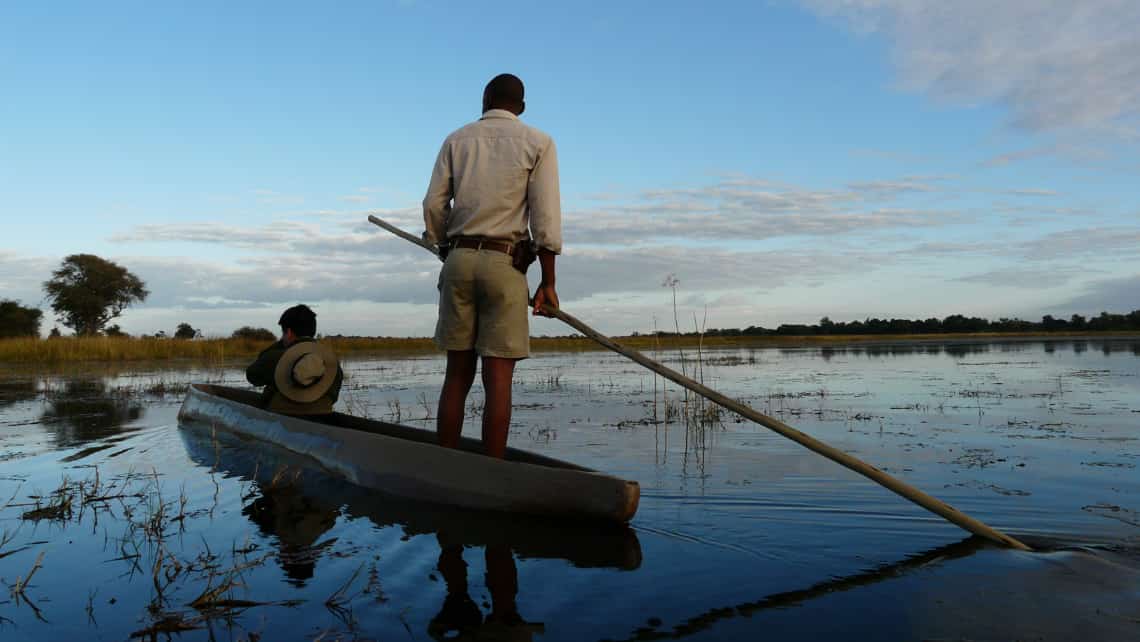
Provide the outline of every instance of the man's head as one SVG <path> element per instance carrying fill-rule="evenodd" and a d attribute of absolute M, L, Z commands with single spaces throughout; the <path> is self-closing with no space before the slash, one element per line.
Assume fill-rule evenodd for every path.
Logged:
<path fill-rule="evenodd" d="M 486 86 L 483 95 L 483 112 L 493 109 L 501 109 L 509 111 L 519 116 L 525 111 L 524 88 L 521 79 L 511 74 L 501 74 L 493 78 Z"/>
<path fill-rule="evenodd" d="M 284 311 L 278 322 L 282 330 L 282 336 L 286 343 L 291 343 L 298 338 L 315 336 L 316 330 L 316 315 L 309 307 L 303 304 L 299 304 Z"/>

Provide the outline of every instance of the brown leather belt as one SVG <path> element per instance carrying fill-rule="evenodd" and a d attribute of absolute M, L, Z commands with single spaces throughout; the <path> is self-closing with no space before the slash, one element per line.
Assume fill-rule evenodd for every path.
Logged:
<path fill-rule="evenodd" d="M 510 255 L 514 254 L 514 244 L 507 241 L 491 239 L 485 239 L 466 237 L 460 237 L 450 241 L 450 248 L 463 248 L 480 250 L 481 249 L 497 251 Z"/>

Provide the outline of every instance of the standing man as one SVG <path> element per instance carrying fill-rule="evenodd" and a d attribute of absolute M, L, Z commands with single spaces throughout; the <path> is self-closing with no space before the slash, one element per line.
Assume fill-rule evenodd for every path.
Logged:
<path fill-rule="evenodd" d="M 561 252 L 561 217 L 557 158 L 553 139 L 517 119 L 525 109 L 523 82 L 514 75 L 499 74 L 485 86 L 481 118 L 448 135 L 440 150 L 423 204 L 426 242 L 438 244 L 445 259 L 439 282 L 440 298 L 435 343 L 447 352 L 447 366 L 437 414 L 438 443 L 446 447 L 457 447 L 461 432 L 466 398 L 475 377 L 477 361 L 481 356 L 485 400 L 481 437 L 488 456 L 504 457 L 511 414 L 511 382 L 516 361 L 529 357 L 528 288 L 524 270 L 512 266 L 518 253 L 533 248 L 541 264 L 542 279 L 534 294 L 534 313 L 547 317 L 542 304 L 559 307 L 555 286 L 555 256 Z"/>

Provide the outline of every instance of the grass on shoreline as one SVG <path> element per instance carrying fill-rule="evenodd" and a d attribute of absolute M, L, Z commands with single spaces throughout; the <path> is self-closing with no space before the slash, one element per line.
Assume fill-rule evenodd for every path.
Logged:
<path fill-rule="evenodd" d="M 197 363 L 219 364 L 253 357 L 271 342 L 228 338 L 186 340 L 146 337 L 63 337 L 54 339 L 20 338 L 0 339 L 0 363 L 32 365 L 95 362 L 187 361 Z M 1135 333 L 1106 332 L 1102 333 L 981 333 L 959 334 L 856 335 L 774 336 L 668 336 L 655 339 L 651 334 L 616 338 L 620 343 L 641 350 L 702 346 L 706 348 L 749 348 L 833 345 L 879 342 L 960 341 L 1039 338 L 1066 339 L 1089 337 L 1136 337 Z M 436 351 L 430 338 L 367 337 L 334 337 L 325 340 L 342 356 L 376 354 L 429 354 Z M 532 337 L 532 351 L 586 351 L 602 349 L 587 337 Z"/>
<path fill-rule="evenodd" d="M 170 361 L 181 360 L 203 363 L 223 363 L 234 360 L 252 358 L 273 342 L 230 338 L 184 340 L 148 337 L 63 337 L 48 339 L 24 338 L 0 339 L 0 362 L 23 364 L 54 364 L 80 362 Z M 339 354 L 379 352 L 427 352 L 433 349 L 430 339 L 378 338 L 341 338 L 327 340 Z"/>

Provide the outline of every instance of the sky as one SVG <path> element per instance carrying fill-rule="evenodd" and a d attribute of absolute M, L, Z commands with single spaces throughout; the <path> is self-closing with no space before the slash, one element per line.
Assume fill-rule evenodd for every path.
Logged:
<path fill-rule="evenodd" d="M 496 73 L 513 72 L 527 84 L 526 122 L 552 135 L 559 151 L 565 245 L 556 282 L 563 309 L 605 333 L 744 327 L 881 317 L 1063 317 L 1140 309 L 1140 37 L 1140 3 L 1133 0 L 957 0 L 779 0 L 751 2 L 454 2 L 439 0 L 367 2 L 53 2 L 0 4 L 0 296 L 45 309 L 45 333 L 55 323 L 41 286 L 67 254 L 93 253 L 123 265 L 144 280 L 152 294 L 116 320 L 128 333 L 172 332 L 180 321 L 218 337 L 246 324 L 274 328 L 281 309 L 301 301 L 315 307 L 321 333 L 426 337 L 434 329 L 439 262 L 425 251 L 366 222 L 373 213 L 417 234 L 423 230 L 420 202 L 445 135 L 479 116 L 482 87 Z M 538 319 L 534 335 L 573 334 L 557 320 Z"/>

